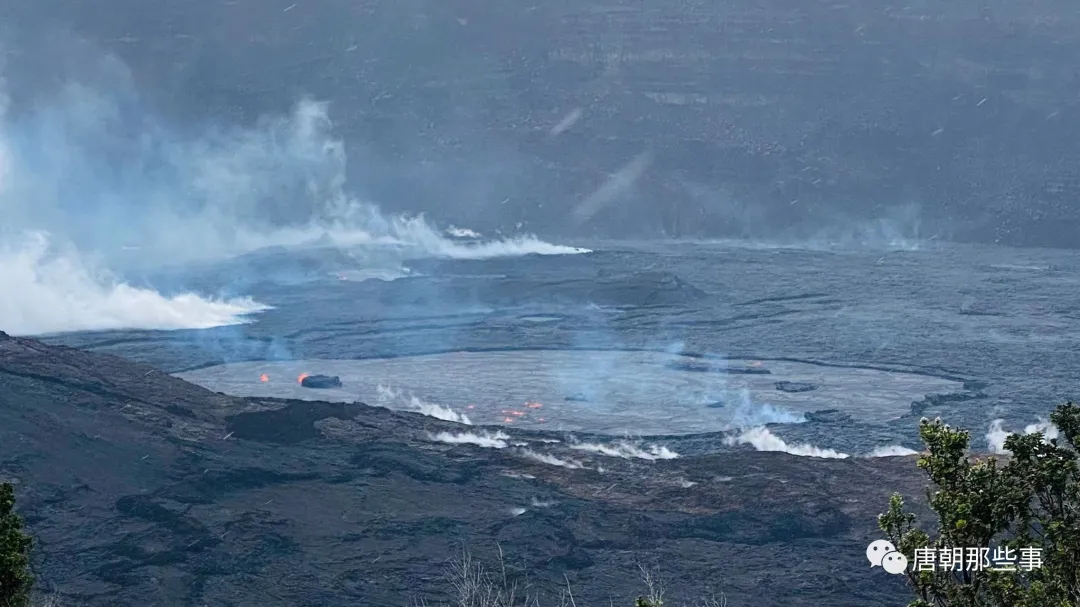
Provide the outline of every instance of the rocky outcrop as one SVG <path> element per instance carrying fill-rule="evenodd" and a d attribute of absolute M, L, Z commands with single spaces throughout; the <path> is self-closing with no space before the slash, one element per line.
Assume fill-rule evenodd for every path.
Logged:
<path fill-rule="evenodd" d="M 739 366 L 730 366 L 726 361 L 708 360 L 679 360 L 666 363 L 665 366 L 671 370 L 700 373 L 712 373 L 746 375 L 768 375 L 772 372 L 763 367 Z"/>
<path fill-rule="evenodd" d="M 805 382 L 781 381 L 774 384 L 775 389 L 779 391 L 791 393 L 801 393 L 816 390 L 816 386 L 814 384 Z"/>
<path fill-rule="evenodd" d="M 342 386 L 342 382 L 338 376 L 316 375 L 308 375 L 303 377 L 300 381 L 301 386 L 307 388 L 319 389 L 338 388 Z"/>

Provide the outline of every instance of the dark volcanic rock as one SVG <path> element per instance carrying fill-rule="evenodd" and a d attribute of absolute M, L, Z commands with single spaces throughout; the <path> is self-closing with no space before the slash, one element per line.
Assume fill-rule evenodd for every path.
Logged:
<path fill-rule="evenodd" d="M 319 389 L 336 388 L 341 387 L 342 383 L 338 376 L 314 375 L 309 375 L 302 378 L 300 382 L 302 387 Z"/>
<path fill-rule="evenodd" d="M 775 388 L 779 391 L 793 393 L 798 393 L 812 391 L 816 389 L 815 385 L 810 383 L 802 382 L 781 381 L 774 384 Z"/>
<path fill-rule="evenodd" d="M 284 406 L 266 411 L 244 412 L 227 418 L 227 429 L 237 437 L 276 443 L 296 443 L 321 436 L 320 432 L 314 427 L 314 423 L 323 419 L 334 418 L 346 420 L 361 414 L 365 407 L 338 402 L 287 401 Z"/>
<path fill-rule="evenodd" d="M 770 370 L 760 367 L 732 367 L 721 361 L 673 361 L 665 364 L 666 367 L 673 370 L 694 372 L 709 373 L 737 374 L 752 375 L 762 375 L 771 374 Z"/>
<path fill-rule="evenodd" d="M 500 450 L 435 442 L 437 433 L 484 432 L 431 418 L 353 404 L 234 398 L 211 392 L 120 358 L 0 336 L 0 478 L 16 482 L 20 508 L 37 540 L 35 572 L 72 605 L 101 607 L 127 604 L 273 606 L 300 605 L 398 607 L 421 595 L 431 603 L 449 600 L 450 587 L 442 578 L 446 562 L 466 546 L 479 558 L 492 561 L 500 546 L 514 575 L 523 569 L 540 593 L 557 594 L 568 578 L 580 605 L 632 604 L 640 562 L 660 562 L 670 596 L 690 602 L 711 589 L 739 605 L 837 605 L 902 604 L 908 597 L 903 581 L 879 575 L 865 566 L 864 545 L 878 537 L 875 518 L 895 489 L 917 505 L 923 493 L 921 476 L 908 458 L 825 460 L 770 453 L 740 452 L 653 462 L 607 457 L 549 441 L 557 436 L 501 428 L 513 437 Z M 536 454 L 583 464 L 574 470 L 536 460 Z M 785 572 L 765 586 L 760 579 Z"/>
<path fill-rule="evenodd" d="M 833 423 L 846 421 L 851 419 L 850 415 L 839 410 L 833 409 L 829 409 L 805 413 L 805 418 L 808 422 Z"/>

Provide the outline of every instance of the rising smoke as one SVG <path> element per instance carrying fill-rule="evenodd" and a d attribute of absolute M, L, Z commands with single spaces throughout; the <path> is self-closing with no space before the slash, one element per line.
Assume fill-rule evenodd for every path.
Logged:
<path fill-rule="evenodd" d="M 14 111 L 0 91 L 0 205 L 5 225 L 0 234 L 0 286 L 6 295 L 0 306 L 0 329 L 16 334 L 126 328 L 163 329 L 202 328 L 239 323 L 267 307 L 248 298 L 224 298 L 177 289 L 167 294 L 151 285 L 136 285 L 124 276 L 136 270 L 216 261 L 271 246 L 300 247 L 387 248 L 399 258 L 426 256 L 475 259 L 504 256 L 577 253 L 585 250 L 548 244 L 525 235 L 498 241 L 464 243 L 449 239 L 422 217 L 387 216 L 374 204 L 356 199 L 346 188 L 346 152 L 344 143 L 335 137 L 326 104 L 302 100 L 291 114 L 265 117 L 252 127 L 220 126 L 194 131 L 169 124 L 140 94 L 123 65 L 108 56 L 94 63 L 82 82 L 72 80 L 38 96 L 20 90 L 20 99 L 33 98 Z"/>
<path fill-rule="evenodd" d="M 428 437 L 433 441 L 456 445 L 468 444 L 486 448 L 502 449 L 507 447 L 510 437 L 499 430 L 493 434 L 485 431 L 475 433 L 471 432 L 461 432 L 457 433 L 441 432 Z"/>
<path fill-rule="evenodd" d="M 868 457 L 903 457 L 918 454 L 918 451 L 899 445 L 888 445 L 874 448 Z"/>
<path fill-rule="evenodd" d="M 55 248 L 47 234 L 36 231 L 0 243 L 0 292 L 5 294 L 0 300 L 0 328 L 14 335 L 39 334 L 90 329 L 116 329 L 132 327 L 167 330 L 178 329 L 201 329 L 237 323 L 247 314 L 268 309 L 249 298 L 210 299 L 191 293 L 165 296 L 151 289 L 134 287 L 115 280 L 107 270 L 96 267 L 93 261 L 68 248 Z"/>
<path fill-rule="evenodd" d="M 412 411 L 427 416 L 447 421 L 469 425 L 473 423 L 464 413 L 457 412 L 450 408 L 436 403 L 429 402 L 415 395 L 392 387 L 379 384 L 376 388 L 377 404 L 385 407 Z"/>
<path fill-rule="evenodd" d="M 527 459 L 548 465 L 570 469 L 584 469 L 585 467 L 583 463 L 579 461 L 563 459 L 549 454 L 541 453 L 527 449 L 522 449 L 519 454 Z"/>
<path fill-rule="evenodd" d="M 848 459 L 851 455 L 829 448 L 822 448 L 807 443 L 797 444 L 788 443 L 765 427 L 761 426 L 740 431 L 725 438 L 724 443 L 729 446 L 742 445 L 751 445 L 756 451 L 781 452 L 797 456 L 835 459 Z M 862 457 L 874 458 L 891 457 L 901 457 L 917 454 L 917 451 L 898 445 L 886 445 L 874 448 L 870 453 Z"/>
<path fill-rule="evenodd" d="M 799 456 L 836 459 L 844 459 L 851 456 L 832 449 L 825 449 L 807 444 L 789 444 L 765 427 L 758 427 L 746 430 L 724 439 L 725 444 L 730 445 L 744 444 L 753 446 L 756 451 L 782 452 Z"/>
<path fill-rule="evenodd" d="M 645 445 L 636 445 L 626 441 L 622 441 L 612 444 L 590 443 L 576 443 L 568 446 L 572 449 L 584 451 L 606 456 L 626 459 L 663 460 L 679 458 L 679 454 L 665 446 L 653 444 Z"/>
<path fill-rule="evenodd" d="M 997 419 L 992 421 L 990 427 L 985 435 L 990 453 L 1007 454 L 1010 452 L 1004 446 L 1006 440 L 1013 432 L 1004 429 L 1004 419 Z M 1059 429 L 1048 420 L 1040 419 L 1037 423 L 1026 425 L 1022 433 L 1026 435 L 1041 433 L 1046 441 L 1058 438 L 1060 434 Z"/>

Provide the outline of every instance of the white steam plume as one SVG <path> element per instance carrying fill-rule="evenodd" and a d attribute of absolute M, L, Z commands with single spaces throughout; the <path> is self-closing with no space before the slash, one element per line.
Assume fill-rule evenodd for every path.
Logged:
<path fill-rule="evenodd" d="M 991 453 L 1000 454 L 1006 454 L 1010 453 L 1004 446 L 1005 440 L 1013 433 L 1004 429 L 1004 419 L 997 419 L 992 421 L 990 426 L 985 436 Z M 1028 435 L 1038 433 L 1042 433 L 1045 441 L 1059 438 L 1060 434 L 1059 429 L 1047 420 L 1041 419 L 1036 423 L 1027 425 L 1023 430 L 1023 434 Z"/>
<path fill-rule="evenodd" d="M 346 189 L 346 146 L 334 136 L 326 104 L 302 101 L 291 114 L 267 117 L 250 127 L 175 128 L 142 99 L 123 65 L 108 57 L 84 69 L 80 76 L 95 86 L 66 82 L 50 94 L 22 91 L 20 98 L 34 100 L 9 112 L 0 90 L 0 211 L 5 219 L 0 234 L 0 281 L 5 299 L 0 310 L 0 330 L 21 334 L 120 328 L 168 329 L 199 328 L 243 322 L 243 316 L 266 308 L 246 299 L 221 301 L 189 293 L 168 296 L 145 285 L 124 284 L 123 271 L 217 260 L 269 246 L 379 247 L 405 257 L 481 258 L 516 255 L 581 253 L 586 250 L 549 244 L 525 235 L 501 241 L 462 243 L 449 240 L 421 217 L 387 217 L 376 205 L 354 199 Z"/>
<path fill-rule="evenodd" d="M 806 421 L 805 414 L 797 413 L 765 403 L 754 403 L 748 389 L 743 388 L 738 391 L 738 399 L 731 413 L 731 419 L 729 426 L 734 429 L 757 427 L 766 424 L 785 424 L 802 423 Z"/>
<path fill-rule="evenodd" d="M 569 445 L 573 449 L 591 452 L 606 456 L 627 459 L 642 459 L 646 460 L 677 459 L 679 455 L 665 446 L 649 445 L 643 448 L 624 441 L 613 445 L 608 445 L 593 443 L 581 443 Z"/>
<path fill-rule="evenodd" d="M 444 230 L 449 235 L 458 238 L 478 239 L 483 236 L 479 233 L 467 228 L 461 228 L 451 225 Z"/>
<path fill-rule="evenodd" d="M 763 451 L 782 452 L 800 456 L 823 458 L 849 458 L 848 454 L 841 453 L 831 449 L 824 449 L 807 444 L 790 445 L 764 427 L 759 427 L 744 431 L 735 436 L 725 438 L 724 441 L 726 445 L 746 444 L 752 445 L 757 451 Z"/>
<path fill-rule="evenodd" d="M 97 271 L 76 253 L 52 250 L 47 236 L 38 232 L 13 243 L 0 243 L 0 294 L 0 328 L 14 335 L 30 335 L 68 331 L 137 328 L 163 330 L 208 328 L 244 322 L 244 315 L 269 309 L 247 298 L 223 300 L 207 299 L 192 293 L 165 296 L 153 290 L 134 287 L 111 278 L 105 270 Z"/>
<path fill-rule="evenodd" d="M 539 453 L 528 449 L 524 449 L 520 451 L 524 457 L 544 464 L 561 467 L 569 469 L 583 469 L 584 465 L 580 462 L 570 460 L 566 460 L 547 454 Z"/>
<path fill-rule="evenodd" d="M 393 408 L 409 410 L 445 421 L 460 423 L 466 425 L 472 425 L 472 421 L 465 414 L 457 412 L 450 408 L 439 404 L 428 402 L 412 394 L 407 394 L 397 389 L 379 384 L 376 388 L 378 403 L 383 406 L 397 405 Z"/>
<path fill-rule="evenodd" d="M 451 444 L 470 444 L 486 448 L 502 449 L 508 446 L 507 440 L 511 437 L 502 432 L 497 432 L 493 434 L 487 432 L 475 433 L 470 432 L 453 434 L 446 432 L 442 432 L 430 436 L 430 440 Z"/>
<path fill-rule="evenodd" d="M 918 454 L 920 452 L 898 445 L 890 445 L 886 446 L 875 447 L 868 457 L 876 458 L 885 457 L 900 457 Z"/>

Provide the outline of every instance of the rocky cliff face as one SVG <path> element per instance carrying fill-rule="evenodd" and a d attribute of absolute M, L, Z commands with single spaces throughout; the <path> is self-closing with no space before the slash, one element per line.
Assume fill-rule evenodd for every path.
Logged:
<path fill-rule="evenodd" d="M 690 0 L 506 3 L 472 0 L 346 1 L 238 0 L 214 2 L 19 0 L 7 8 L 15 43 L 8 71 L 28 81 L 47 79 L 48 70 L 18 70 L 50 54 L 40 32 L 57 24 L 117 54 L 132 68 L 138 82 L 178 119 L 252 120 L 261 113 L 282 110 L 303 94 L 331 101 L 338 131 L 352 143 L 356 187 L 391 208 L 427 211 L 438 218 L 481 229 L 525 227 L 543 232 L 618 235 L 809 235 L 842 231 L 920 234 L 1016 244 L 1071 246 L 1080 228 L 1080 140 L 1076 138 L 1080 9 L 1065 0 L 1036 0 L 1022 4 L 968 0 L 948 3 L 736 0 L 722 3 Z"/>

